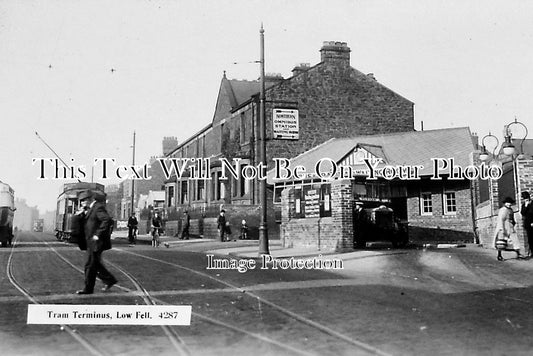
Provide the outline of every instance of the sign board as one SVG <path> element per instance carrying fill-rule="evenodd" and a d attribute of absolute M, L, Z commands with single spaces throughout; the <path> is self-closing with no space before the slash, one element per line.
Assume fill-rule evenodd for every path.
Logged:
<path fill-rule="evenodd" d="M 315 217 L 319 217 L 320 215 L 319 197 L 319 193 L 317 189 L 312 189 L 305 192 L 305 217 L 308 218 Z"/>
<path fill-rule="evenodd" d="M 295 140 L 299 139 L 299 121 L 298 110 L 294 109 L 281 109 L 277 108 L 273 110 L 273 129 L 274 139 L 291 139 Z"/>

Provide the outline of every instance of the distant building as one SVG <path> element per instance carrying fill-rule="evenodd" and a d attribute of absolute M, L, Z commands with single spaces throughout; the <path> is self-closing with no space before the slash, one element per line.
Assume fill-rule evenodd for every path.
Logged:
<path fill-rule="evenodd" d="M 43 230 L 45 232 L 54 233 L 55 229 L 55 211 L 47 211 L 43 214 L 41 214 L 41 218 L 42 217 L 44 221 L 44 225 Z"/>
<path fill-rule="evenodd" d="M 149 172 L 152 179 L 143 179 L 134 181 L 130 179 L 125 180 L 120 183 L 120 187 L 118 193 L 121 195 L 120 200 L 120 211 L 116 216 L 123 220 L 127 220 L 132 211 L 132 184 L 134 188 L 134 206 L 139 206 L 139 196 L 148 194 L 149 191 L 158 191 L 164 189 L 164 175 L 159 162 L 157 160 L 158 157 L 151 157 L 148 163 L 150 166 Z M 163 155 L 167 155 L 178 146 L 178 141 L 176 137 L 169 136 L 171 137 L 164 137 L 162 143 Z M 135 208 L 135 213 L 139 216 L 139 210 Z M 136 162 L 137 165 L 141 165 L 145 162 Z"/>
<path fill-rule="evenodd" d="M 115 219 L 120 218 L 121 216 L 121 207 L 123 192 L 122 193 L 123 185 L 119 184 L 113 184 L 105 186 L 106 198 L 106 208 L 109 214 Z"/>
<path fill-rule="evenodd" d="M 18 199 L 18 197 L 15 201 L 15 206 L 16 210 L 14 215 L 13 226 L 18 228 L 20 230 L 31 231 L 33 228 L 33 221 L 39 218 L 39 211 L 36 206 L 32 207 L 28 206 L 25 199 Z"/>

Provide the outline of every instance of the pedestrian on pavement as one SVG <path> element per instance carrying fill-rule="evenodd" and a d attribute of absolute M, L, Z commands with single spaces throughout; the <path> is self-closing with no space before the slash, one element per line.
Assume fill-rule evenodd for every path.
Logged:
<path fill-rule="evenodd" d="M 220 240 L 221 242 L 225 242 L 225 237 L 227 230 L 227 223 L 224 209 L 222 209 L 218 217 L 217 222 L 217 226 L 219 233 Z"/>
<path fill-rule="evenodd" d="M 103 291 L 109 290 L 117 281 L 115 277 L 106 269 L 103 263 L 102 254 L 105 250 L 111 249 L 111 241 L 110 237 L 111 225 L 112 220 L 107 212 L 104 204 L 95 200 L 92 192 L 89 190 L 80 193 L 79 198 L 83 211 L 83 232 L 86 240 L 87 252 L 87 260 L 85 266 L 85 285 L 84 289 L 76 291 L 77 294 L 93 294 L 95 283 L 97 275 L 102 280 L 105 285 Z"/>
<path fill-rule="evenodd" d="M 521 208 L 521 213 L 523 221 L 523 226 L 526 233 L 526 237 L 528 244 L 528 251 L 525 252 L 528 258 L 532 258 L 533 246 L 533 205 L 531 200 L 530 193 L 525 191 L 520 194 L 523 200 Z"/>
<path fill-rule="evenodd" d="M 248 229 L 249 231 L 246 220 L 243 219 L 241 223 L 241 234 L 240 238 L 243 239 L 243 240 L 248 238 Z"/>
<path fill-rule="evenodd" d="M 185 211 L 183 215 L 183 224 L 182 235 L 180 239 L 189 240 L 189 236 L 190 236 L 189 232 L 190 224 L 190 216 L 188 212 L 189 211 Z"/>
<path fill-rule="evenodd" d="M 154 216 L 152 219 L 151 223 L 151 227 L 152 231 L 151 230 L 152 240 L 152 247 L 158 247 L 160 243 L 159 238 L 160 232 L 162 225 L 162 221 L 160 217 L 158 212 L 155 212 Z"/>
<path fill-rule="evenodd" d="M 354 237 L 353 248 L 364 247 L 365 242 L 365 238 L 368 232 L 368 215 L 363 207 L 363 202 L 357 201 L 355 203 L 355 207 L 353 215 Z"/>
<path fill-rule="evenodd" d="M 519 243 L 515 228 L 516 222 L 514 218 L 514 211 L 511 209 L 515 202 L 513 198 L 507 197 L 503 201 L 504 205 L 499 210 L 497 219 L 497 223 L 494 235 L 494 245 L 498 252 L 497 257 L 498 261 L 503 261 L 502 252 L 504 250 L 515 251 L 517 255 L 517 259 L 521 258 Z"/>
<path fill-rule="evenodd" d="M 134 244 L 136 243 L 136 239 L 138 226 L 138 221 L 134 213 L 132 213 L 128 220 L 128 225 L 127 223 L 128 229 L 128 237 L 130 244 Z"/>

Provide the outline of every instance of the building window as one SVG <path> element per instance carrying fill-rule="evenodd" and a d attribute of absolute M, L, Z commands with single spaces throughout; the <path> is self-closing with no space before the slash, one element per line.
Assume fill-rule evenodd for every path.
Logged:
<path fill-rule="evenodd" d="M 170 207 L 173 205 L 174 193 L 174 186 L 170 186 L 168 187 L 168 191 L 167 198 L 168 196 L 167 206 Z"/>
<path fill-rule="evenodd" d="M 215 171 L 213 177 L 214 177 L 213 184 L 213 194 L 214 200 L 221 200 L 225 198 L 225 180 L 222 180 L 222 172 L 220 171 Z"/>
<path fill-rule="evenodd" d="M 246 164 L 242 164 L 244 165 L 241 165 L 241 170 L 239 178 L 239 192 L 241 197 L 249 195 L 250 191 L 250 186 L 251 180 L 249 179 L 244 178 L 242 171 L 248 166 Z"/>
<path fill-rule="evenodd" d="M 218 175 L 219 176 L 218 183 L 218 191 L 219 199 L 225 199 L 226 188 L 226 184 L 224 180 L 221 179 L 222 175 L 222 172 L 219 172 Z"/>
<path fill-rule="evenodd" d="M 457 211 L 456 195 L 455 192 L 445 192 L 443 196 L 444 204 L 444 214 L 447 215 L 455 215 Z"/>
<path fill-rule="evenodd" d="M 238 197 L 240 193 L 239 192 L 238 190 L 239 186 L 239 179 L 235 179 L 234 177 L 230 175 L 229 179 L 231 182 L 231 195 L 234 197 Z"/>
<path fill-rule="evenodd" d="M 186 181 L 182 181 L 181 184 L 181 204 L 185 204 L 188 203 L 188 182 Z"/>
<path fill-rule="evenodd" d="M 420 199 L 421 215 L 432 215 L 433 211 L 432 204 L 432 197 L 431 193 L 421 193 L 420 195 Z"/>
<path fill-rule="evenodd" d="M 198 180 L 197 183 L 197 199 L 200 200 L 205 200 L 205 181 L 203 180 Z"/>

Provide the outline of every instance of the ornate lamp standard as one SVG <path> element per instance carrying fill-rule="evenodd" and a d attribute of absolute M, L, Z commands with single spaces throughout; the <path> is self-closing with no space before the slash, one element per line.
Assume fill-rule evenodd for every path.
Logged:
<path fill-rule="evenodd" d="M 514 121 L 505 126 L 505 141 L 502 146 L 503 153 L 509 156 L 513 156 L 516 151 L 515 147 L 512 142 L 512 133 L 511 129 L 510 129 L 512 125 L 518 125 L 523 127 L 525 132 L 524 136 L 520 143 L 520 153 L 517 158 L 520 158 L 520 155 L 523 155 L 523 144 L 528 134 L 528 130 L 526 126 L 521 122 L 517 121 L 516 116 Z"/>
<path fill-rule="evenodd" d="M 481 161 L 486 162 L 489 160 L 491 153 L 493 158 L 494 156 L 495 158 L 495 151 L 499 144 L 499 141 L 496 136 L 492 135 L 489 130 L 489 132 L 487 136 L 486 134 L 482 139 L 482 148 L 481 153 L 479 157 Z M 488 138 L 494 138 L 492 139 L 496 141 L 494 148 L 490 154 L 487 150 L 485 140 Z"/>
<path fill-rule="evenodd" d="M 518 173 L 518 168 L 517 159 L 523 157 L 523 144 L 528 134 L 528 130 L 526 126 L 521 122 L 517 121 L 515 116 L 515 120 L 505 126 L 505 141 L 502 145 L 502 150 L 505 155 L 510 156 L 512 161 L 513 167 L 513 175 L 515 188 L 516 200 L 519 207 L 521 203 L 521 198 L 519 182 Z M 522 126 L 524 129 L 524 136 L 520 143 L 520 152 L 515 155 L 516 149 L 512 142 L 512 133 L 511 128 L 513 125 Z"/>

